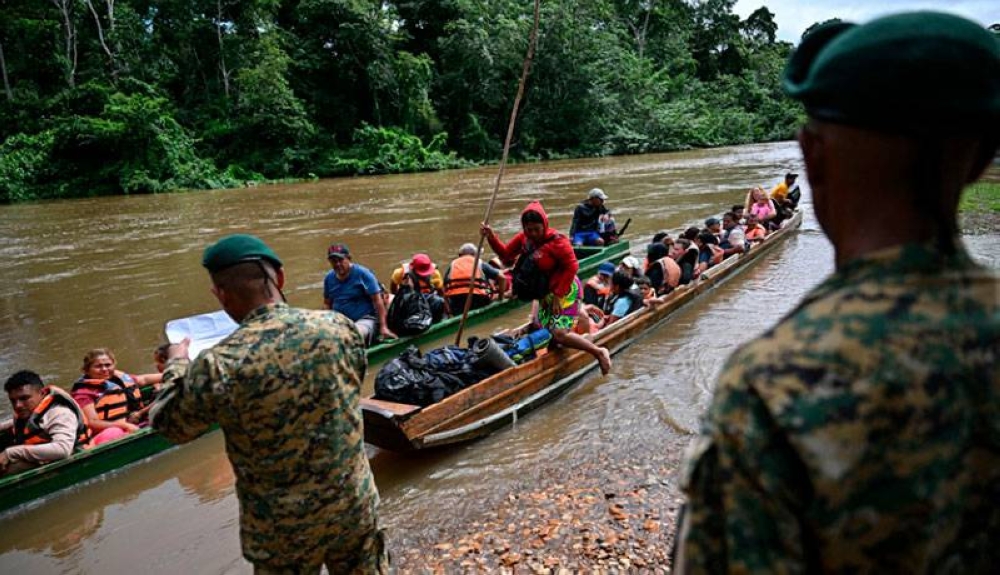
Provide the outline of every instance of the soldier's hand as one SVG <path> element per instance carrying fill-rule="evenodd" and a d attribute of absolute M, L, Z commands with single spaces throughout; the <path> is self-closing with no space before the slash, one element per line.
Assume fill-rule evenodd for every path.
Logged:
<path fill-rule="evenodd" d="M 188 352 L 189 346 L 191 342 L 191 338 L 185 338 L 180 342 L 169 346 L 167 352 L 167 358 L 168 360 L 181 358 L 186 359 L 189 357 Z"/>

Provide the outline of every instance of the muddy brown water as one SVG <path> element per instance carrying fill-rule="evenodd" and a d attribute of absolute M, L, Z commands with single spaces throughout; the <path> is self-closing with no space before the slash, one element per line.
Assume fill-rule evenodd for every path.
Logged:
<path fill-rule="evenodd" d="M 68 384 L 77 376 L 81 357 L 91 347 L 112 347 L 122 368 L 135 373 L 152 371 L 151 350 L 162 341 L 164 321 L 216 309 L 199 261 L 204 245 L 228 233 L 249 232 L 262 236 L 285 261 L 288 277 L 287 297 L 294 306 L 320 307 L 327 244 L 346 242 L 357 260 L 383 277 L 415 251 L 425 251 L 444 267 L 462 242 L 473 241 L 496 173 L 494 167 L 432 174 L 334 180 L 250 189 L 56 202 L 0 207 L 0 326 L 0 376 L 22 368 L 36 369 L 50 382 Z M 435 538 L 531 477 L 534 469 L 573 465 L 593 450 L 626 449 L 633 443 L 692 434 L 711 395 L 712 383 L 728 353 L 761 332 L 832 269 L 832 250 L 811 214 L 807 189 L 803 230 L 752 267 L 674 315 L 670 321 L 617 355 L 611 376 L 589 375 L 563 397 L 483 440 L 448 450 L 405 456 L 368 448 L 382 497 L 382 517 L 392 539 L 399 545 Z M 7 573 L 250 573 L 239 551 L 237 501 L 221 435 L 216 433 L 0 518 L 0 571 Z M 510 167 L 494 213 L 494 225 L 505 238 L 516 230 L 519 213 L 529 199 L 542 199 L 555 226 L 566 230 L 574 207 L 591 187 L 603 187 L 620 225 L 632 218 L 628 233 L 636 253 L 655 230 L 677 231 L 740 203 L 749 184 L 774 185 L 787 169 L 802 170 L 796 145 L 781 143 L 674 154 L 545 163 Z M 1000 268 L 1000 234 L 965 238 L 975 258 Z M 522 312 L 471 331 L 479 334 L 521 320 Z M 10 415 L 9 404 L 1 401 L 0 417 Z"/>

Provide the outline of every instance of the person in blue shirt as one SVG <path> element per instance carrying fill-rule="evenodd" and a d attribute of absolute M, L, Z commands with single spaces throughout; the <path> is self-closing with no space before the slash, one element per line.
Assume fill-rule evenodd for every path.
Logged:
<path fill-rule="evenodd" d="M 328 257 L 332 270 L 326 276 L 324 282 L 324 307 L 341 313 L 353 321 L 369 346 L 379 337 L 393 339 L 397 337 L 388 327 L 386 321 L 386 308 L 381 295 L 382 289 L 375 275 L 366 267 L 353 263 L 348 247 L 343 244 L 332 244 L 328 250 Z"/>

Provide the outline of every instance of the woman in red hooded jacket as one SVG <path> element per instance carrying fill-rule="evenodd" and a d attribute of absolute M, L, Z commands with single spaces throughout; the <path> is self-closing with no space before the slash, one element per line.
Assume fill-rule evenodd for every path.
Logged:
<path fill-rule="evenodd" d="M 505 265 L 513 265 L 520 255 L 531 252 L 539 270 L 548 277 L 548 293 L 537 302 L 537 314 L 533 323 L 550 331 L 554 341 L 567 347 L 586 351 L 596 358 L 604 374 L 609 373 L 611 366 L 610 354 L 608 350 L 577 334 L 573 330 L 582 311 L 582 286 L 576 275 L 579 266 L 569 239 L 549 227 L 547 215 L 539 201 L 532 201 L 521 214 L 522 231 L 505 244 L 487 224 L 482 224 L 482 233 Z"/>

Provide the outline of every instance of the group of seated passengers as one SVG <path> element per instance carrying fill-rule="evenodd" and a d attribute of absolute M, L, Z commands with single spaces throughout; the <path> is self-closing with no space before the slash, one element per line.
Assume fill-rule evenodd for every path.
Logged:
<path fill-rule="evenodd" d="M 480 260 L 477 273 L 473 274 L 477 247 L 469 242 L 461 246 L 455 259 L 451 261 L 442 274 L 427 254 L 419 253 L 392 272 L 388 291 L 369 268 L 354 262 L 347 246 L 343 244 L 332 244 L 327 253 L 331 268 L 324 280 L 324 307 L 342 313 L 354 322 L 369 346 L 381 339 L 393 339 L 397 337 L 387 322 L 387 312 L 394 296 L 404 285 L 419 290 L 426 298 L 430 306 L 434 323 L 452 315 L 461 315 L 471 291 L 470 311 L 507 297 L 510 284 L 509 273 L 497 262 Z"/>
<path fill-rule="evenodd" d="M 669 293 L 681 285 L 689 283 L 711 267 L 734 255 L 743 253 L 766 238 L 771 231 L 761 224 L 757 212 L 745 213 L 745 206 L 734 206 L 720 218 L 711 217 L 704 221 L 704 228 L 689 227 L 676 240 L 664 231 L 656 233 L 647 247 L 645 263 L 633 256 L 625 257 L 617 267 L 609 261 L 601 264 L 596 275 L 587 280 L 584 286 L 584 303 L 593 330 L 599 329 L 642 307 L 646 303 Z M 787 174 L 784 184 L 793 185 L 796 174 Z M 783 202 L 788 209 L 794 209 L 786 196 Z M 773 214 L 768 221 L 775 221 Z"/>
<path fill-rule="evenodd" d="M 162 379 L 162 372 L 166 359 L 166 345 L 162 345 L 153 353 L 159 374 L 131 375 L 118 369 L 113 351 L 103 348 L 91 350 L 84 357 L 81 376 L 74 382 L 68 392 L 54 385 L 46 385 L 37 373 L 27 370 L 20 371 L 7 378 L 4 387 L 14 413 L 13 419 L 3 432 L 0 455 L 0 475 L 12 474 L 67 457 L 76 451 L 114 440 L 148 425 L 148 414 L 155 391 Z"/>

